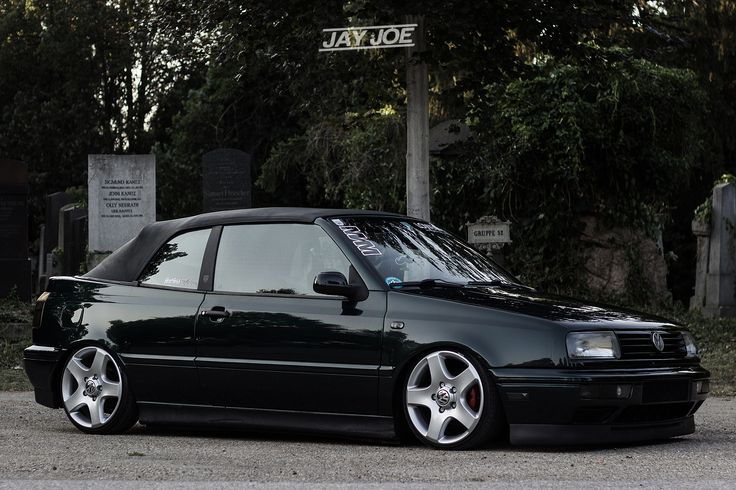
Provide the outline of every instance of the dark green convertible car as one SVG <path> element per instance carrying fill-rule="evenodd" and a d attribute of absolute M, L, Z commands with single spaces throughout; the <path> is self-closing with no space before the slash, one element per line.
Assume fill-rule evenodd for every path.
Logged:
<path fill-rule="evenodd" d="M 692 334 L 664 319 L 539 293 L 448 233 L 426 222 L 396 214 L 349 210 L 274 208 L 219 212 L 154 223 L 84 276 L 52 278 L 36 305 L 32 345 L 25 350 L 24 364 L 39 404 L 54 408 L 63 407 L 72 423 L 86 433 L 124 432 L 138 421 L 145 425 L 208 425 L 409 438 L 440 448 L 467 449 L 506 437 L 514 444 L 574 444 L 636 441 L 680 436 L 694 432 L 694 414 L 709 392 L 709 373 L 700 366 Z"/>

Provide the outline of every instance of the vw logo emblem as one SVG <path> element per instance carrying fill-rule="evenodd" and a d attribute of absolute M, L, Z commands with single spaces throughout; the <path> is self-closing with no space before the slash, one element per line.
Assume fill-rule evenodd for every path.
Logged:
<path fill-rule="evenodd" d="M 652 342 L 657 351 L 662 352 L 665 346 L 664 341 L 661 334 L 658 332 L 652 332 L 651 337 Z"/>
<path fill-rule="evenodd" d="M 450 394 L 447 390 L 443 389 L 440 389 L 437 393 L 436 398 L 438 405 L 442 407 L 446 406 L 449 403 L 450 399 Z"/>
<path fill-rule="evenodd" d="M 95 396 L 97 393 L 97 386 L 94 380 L 90 378 L 85 384 L 85 388 L 84 393 L 89 396 Z"/>

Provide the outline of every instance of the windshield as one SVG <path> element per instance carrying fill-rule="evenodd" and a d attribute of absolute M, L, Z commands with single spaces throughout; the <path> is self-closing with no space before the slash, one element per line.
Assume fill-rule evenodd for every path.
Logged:
<path fill-rule="evenodd" d="M 491 261 L 462 241 L 431 224 L 407 220 L 364 217 L 348 217 L 331 220 L 347 237 L 357 249 L 366 259 L 387 285 L 396 287 L 403 283 L 431 280 L 465 284 L 471 282 L 516 283 L 515 279 L 503 271 Z"/>

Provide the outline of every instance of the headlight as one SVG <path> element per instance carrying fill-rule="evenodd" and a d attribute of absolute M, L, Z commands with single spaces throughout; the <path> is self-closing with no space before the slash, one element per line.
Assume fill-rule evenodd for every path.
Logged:
<path fill-rule="evenodd" d="M 620 350 L 617 339 L 614 333 L 609 331 L 603 331 L 599 332 L 569 332 L 566 339 L 567 348 L 569 357 L 573 359 L 615 359 L 620 357 Z"/>
<path fill-rule="evenodd" d="M 693 337 L 691 333 L 686 331 L 681 332 L 684 342 L 685 342 L 686 354 L 687 357 L 697 357 L 698 350 Z"/>

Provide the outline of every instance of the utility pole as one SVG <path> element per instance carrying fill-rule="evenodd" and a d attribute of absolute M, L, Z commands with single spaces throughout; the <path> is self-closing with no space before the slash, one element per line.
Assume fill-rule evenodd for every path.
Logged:
<path fill-rule="evenodd" d="M 429 221 L 430 217 L 430 193 L 429 160 L 428 72 L 426 64 L 421 58 L 425 49 L 424 30 L 424 16 L 407 16 L 406 24 L 416 24 L 414 46 L 407 49 L 407 88 L 407 138 L 406 173 L 407 215 Z"/>

